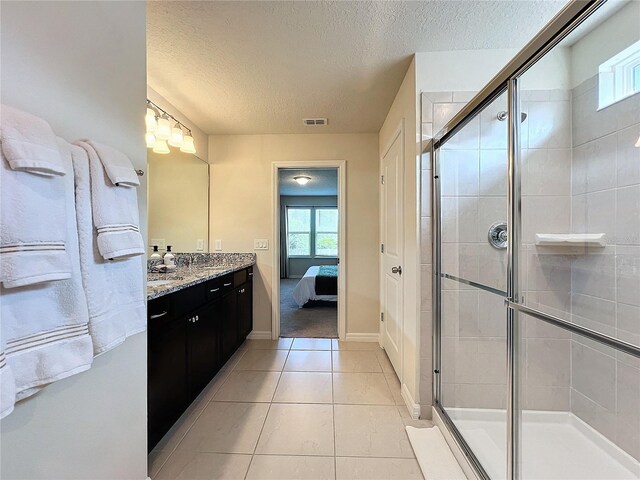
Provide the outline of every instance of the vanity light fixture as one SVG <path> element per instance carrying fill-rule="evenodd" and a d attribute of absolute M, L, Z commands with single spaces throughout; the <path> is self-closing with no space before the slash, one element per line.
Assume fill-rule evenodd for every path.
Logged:
<path fill-rule="evenodd" d="M 148 107 L 147 112 L 145 118 L 146 129 L 147 133 L 153 133 L 155 132 L 157 128 L 156 113 L 153 109 Z"/>
<path fill-rule="evenodd" d="M 183 144 L 180 148 L 181 152 L 195 154 L 196 152 L 193 136 L 192 138 L 191 133 L 190 131 L 189 134 L 184 136 L 183 139 Z"/>
<path fill-rule="evenodd" d="M 163 140 L 168 140 L 171 136 L 171 127 L 169 119 L 165 116 L 157 119 L 157 128 L 155 132 L 154 132 L 157 138 Z"/>
<path fill-rule="evenodd" d="M 153 152 L 160 154 L 166 154 L 170 153 L 170 150 L 167 144 L 166 140 L 157 138 L 153 146 Z"/>
<path fill-rule="evenodd" d="M 145 135 L 145 140 L 147 148 L 153 148 L 155 145 L 156 138 L 154 134 L 150 132 L 147 132 Z"/>
<path fill-rule="evenodd" d="M 296 181 L 299 185 L 303 186 L 307 184 L 311 179 L 312 178 L 306 175 L 298 175 L 293 177 L 294 181 Z"/>
<path fill-rule="evenodd" d="M 146 132 L 145 137 L 145 142 L 148 148 L 152 148 L 155 153 L 167 154 L 171 152 L 169 146 L 179 148 L 181 152 L 195 154 L 196 150 L 191 130 L 173 116 L 148 99 L 147 100 L 147 111 L 145 117 Z M 173 122 L 173 129 L 171 126 Z"/>
<path fill-rule="evenodd" d="M 168 142 L 169 145 L 174 147 L 181 148 L 184 142 L 183 132 L 179 124 L 176 123 L 171 132 L 171 137 Z"/>

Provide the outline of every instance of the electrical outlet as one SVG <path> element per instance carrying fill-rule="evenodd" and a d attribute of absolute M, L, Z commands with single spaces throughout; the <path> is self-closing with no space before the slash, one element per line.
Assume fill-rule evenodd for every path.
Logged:
<path fill-rule="evenodd" d="M 162 250 L 166 250 L 166 240 L 163 238 L 152 238 L 150 244 L 151 246 L 156 245 L 158 245 L 159 250 L 164 251 Z"/>
<path fill-rule="evenodd" d="M 222 249 L 222 243 L 221 239 L 216 239 L 215 242 L 215 251 L 221 251 Z"/>
<path fill-rule="evenodd" d="M 254 250 L 268 250 L 269 248 L 269 243 L 267 239 L 257 239 L 255 240 L 254 241 Z"/>
<path fill-rule="evenodd" d="M 196 250 L 199 251 L 203 251 L 204 249 L 204 240 L 202 239 L 197 239 L 197 243 Z"/>

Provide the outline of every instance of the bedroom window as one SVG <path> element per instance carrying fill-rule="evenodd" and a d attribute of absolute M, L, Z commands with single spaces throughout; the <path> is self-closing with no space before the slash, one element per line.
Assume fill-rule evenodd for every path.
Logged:
<path fill-rule="evenodd" d="M 338 209 L 334 207 L 287 207 L 287 243 L 288 257 L 305 257 L 309 258 L 322 257 L 335 258 L 338 254 Z"/>
<path fill-rule="evenodd" d="M 335 208 L 315 208 L 315 256 L 332 257 L 337 257 L 338 251 L 338 210 Z"/>
<path fill-rule="evenodd" d="M 290 257 L 301 256 L 311 256 L 311 208 L 287 208 L 287 236 L 288 254 Z"/>

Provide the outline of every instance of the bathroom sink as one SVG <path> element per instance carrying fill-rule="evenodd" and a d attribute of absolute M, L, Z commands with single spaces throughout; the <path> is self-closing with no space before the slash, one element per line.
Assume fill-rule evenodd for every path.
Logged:
<path fill-rule="evenodd" d="M 151 281 L 148 281 L 147 284 L 148 287 L 156 287 L 166 285 L 171 283 L 175 280 L 155 280 Z"/>

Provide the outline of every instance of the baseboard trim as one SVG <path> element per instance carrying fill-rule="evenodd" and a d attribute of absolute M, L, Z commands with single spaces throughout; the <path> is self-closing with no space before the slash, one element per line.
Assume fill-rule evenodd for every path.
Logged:
<path fill-rule="evenodd" d="M 420 419 L 420 405 L 416 403 L 407 387 L 405 383 L 402 383 L 401 390 L 402 399 L 403 398 L 411 416 L 414 419 Z"/>
<path fill-rule="evenodd" d="M 345 339 L 346 341 L 361 342 L 379 342 L 379 333 L 347 333 Z"/>
<path fill-rule="evenodd" d="M 272 339 L 272 335 L 271 331 L 257 331 L 253 330 L 247 337 L 248 339 L 265 340 L 270 340 Z"/>

